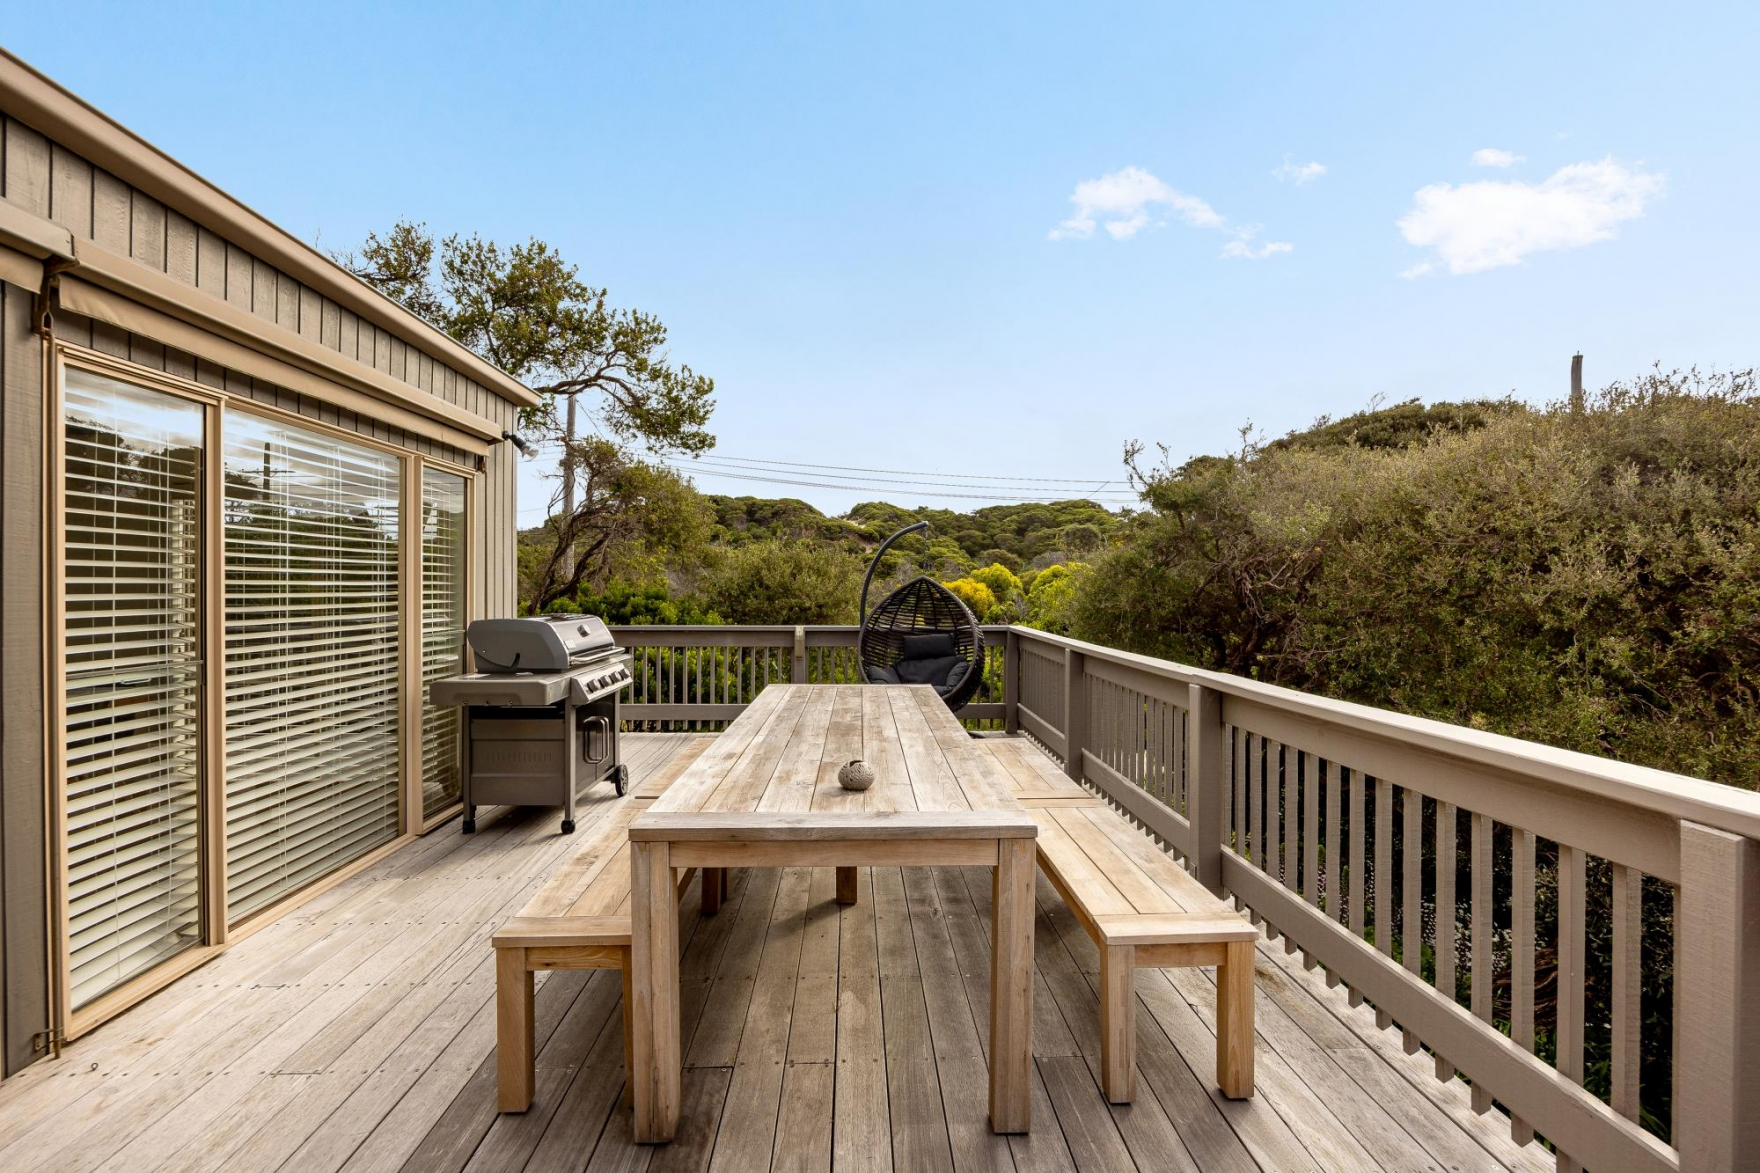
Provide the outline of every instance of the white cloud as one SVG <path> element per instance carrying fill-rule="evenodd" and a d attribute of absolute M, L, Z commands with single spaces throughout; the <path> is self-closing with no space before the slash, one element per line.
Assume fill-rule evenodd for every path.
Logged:
<path fill-rule="evenodd" d="M 1279 254 L 1293 252 L 1293 243 L 1282 241 L 1269 241 L 1255 247 L 1251 242 L 1258 236 L 1262 226 L 1255 224 L 1228 230 L 1236 238 L 1226 243 L 1220 253 L 1221 258 L 1233 259 L 1263 260 Z"/>
<path fill-rule="evenodd" d="M 1407 269 L 1400 272 L 1398 276 L 1406 280 L 1413 280 L 1432 271 L 1433 265 L 1431 261 L 1425 260 L 1417 263 Z"/>
<path fill-rule="evenodd" d="M 1538 185 L 1513 180 L 1429 185 L 1415 192 L 1412 208 L 1396 223 L 1408 244 L 1434 249 L 1434 261 L 1446 264 L 1451 274 L 1466 274 L 1519 263 L 1534 252 L 1574 248 L 1614 238 L 1619 223 L 1641 217 L 1649 201 L 1663 195 L 1666 176 L 1629 167 L 1609 156 L 1598 162 L 1582 162 L 1563 167 Z"/>
<path fill-rule="evenodd" d="M 1129 166 L 1110 174 L 1078 183 L 1070 199 L 1076 210 L 1049 233 L 1049 239 L 1088 238 L 1099 224 L 1116 240 L 1126 240 L 1156 221 L 1155 217 L 1169 211 L 1186 223 L 1197 227 L 1220 228 L 1224 220 L 1203 200 L 1178 191 L 1142 168 Z"/>
<path fill-rule="evenodd" d="M 1282 164 L 1270 173 L 1280 181 L 1292 182 L 1299 186 L 1305 185 L 1327 174 L 1327 166 L 1315 160 L 1305 164 L 1295 164 L 1290 155 L 1286 154 Z"/>
<path fill-rule="evenodd" d="M 1474 151 L 1470 160 L 1473 166 L 1499 168 L 1507 168 L 1524 161 L 1526 157 L 1498 148 L 1484 148 Z"/>
<path fill-rule="evenodd" d="M 1224 246 L 1222 256 L 1261 259 L 1294 249 L 1288 242 L 1270 242 L 1254 248 L 1250 243 L 1261 229 L 1256 225 L 1233 227 L 1203 199 L 1177 190 L 1142 168 L 1131 166 L 1078 184 L 1070 198 L 1075 211 L 1047 234 L 1050 240 L 1090 238 L 1099 227 L 1116 240 L 1128 240 L 1146 227 L 1163 227 L 1171 216 L 1192 227 L 1220 232 L 1234 238 Z"/>

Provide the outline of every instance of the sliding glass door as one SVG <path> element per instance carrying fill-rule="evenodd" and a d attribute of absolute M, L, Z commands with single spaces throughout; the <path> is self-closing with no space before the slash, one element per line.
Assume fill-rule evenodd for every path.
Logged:
<path fill-rule="evenodd" d="M 400 580 L 399 541 L 400 460 L 389 453 L 275 420 L 232 411 L 226 419 L 224 446 L 227 915 L 235 924 L 399 834 Z"/>
<path fill-rule="evenodd" d="M 443 813 L 459 801 L 462 731 L 458 711 L 427 704 L 427 685 L 458 670 L 468 607 L 471 484 L 468 475 L 143 371 L 135 382 L 122 364 L 95 355 L 63 359 L 54 440 L 61 556 L 55 561 L 62 743 L 49 781 L 64 837 L 55 882 L 62 904 L 57 1024 L 81 1032 L 228 938 L 229 930 Z"/>
<path fill-rule="evenodd" d="M 424 468 L 422 482 L 421 632 L 423 705 L 422 724 L 422 798 L 424 818 L 436 815 L 460 799 L 461 711 L 427 703 L 427 688 L 434 680 L 454 674 L 460 669 L 466 612 L 467 549 L 466 508 L 466 482 L 463 477 L 434 468 Z"/>
<path fill-rule="evenodd" d="M 201 767 L 203 650 L 201 636 L 202 505 L 204 408 L 196 403 L 80 370 L 69 371 L 63 388 L 64 669 L 67 987 L 72 1010 L 201 942 Z"/>

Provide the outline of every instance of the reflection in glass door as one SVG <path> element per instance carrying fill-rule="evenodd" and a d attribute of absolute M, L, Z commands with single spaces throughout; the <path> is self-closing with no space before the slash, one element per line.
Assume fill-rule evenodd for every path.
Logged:
<path fill-rule="evenodd" d="M 64 391 L 65 793 L 70 996 L 75 1009 L 200 941 L 201 498 L 204 409 L 177 397 L 69 368 Z"/>

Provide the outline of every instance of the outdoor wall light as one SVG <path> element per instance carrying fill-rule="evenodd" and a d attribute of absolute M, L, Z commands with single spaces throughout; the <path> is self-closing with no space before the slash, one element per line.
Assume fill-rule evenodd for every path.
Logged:
<path fill-rule="evenodd" d="M 506 441 L 510 441 L 522 455 L 530 455 L 530 449 L 527 441 L 517 434 L 511 431 L 504 431 L 501 438 Z"/>

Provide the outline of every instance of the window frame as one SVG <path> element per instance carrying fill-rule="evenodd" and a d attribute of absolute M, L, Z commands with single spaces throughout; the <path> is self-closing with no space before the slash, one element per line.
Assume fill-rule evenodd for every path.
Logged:
<path fill-rule="evenodd" d="M 420 494 L 424 467 L 461 477 L 465 491 L 465 615 L 476 619 L 480 602 L 478 565 L 484 553 L 478 518 L 483 471 L 56 338 L 45 348 L 44 438 L 45 538 L 44 652 L 48 895 L 51 940 L 47 962 L 52 1020 L 63 1041 L 72 1040 L 161 989 L 292 910 L 461 813 L 459 802 L 424 820 L 421 805 L 421 729 L 423 701 L 420 636 L 422 568 Z M 74 1009 L 71 1000 L 71 916 L 68 872 L 66 670 L 62 636 L 66 622 L 66 373 L 73 368 L 194 403 L 203 409 L 200 556 L 201 693 L 199 711 L 201 941 Z M 399 461 L 399 573 L 398 828 L 395 837 L 234 924 L 227 924 L 225 781 L 225 571 L 223 454 L 227 416 L 236 411 L 296 426 L 389 454 Z"/>

